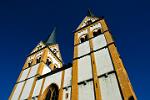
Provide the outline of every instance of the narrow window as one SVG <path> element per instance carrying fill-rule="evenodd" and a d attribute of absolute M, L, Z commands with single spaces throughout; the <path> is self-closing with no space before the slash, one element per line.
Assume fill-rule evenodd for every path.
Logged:
<path fill-rule="evenodd" d="M 29 62 L 28 65 L 28 67 L 31 67 L 31 62 Z"/>
<path fill-rule="evenodd" d="M 31 67 L 32 63 L 32 60 L 30 60 L 28 64 L 28 67 Z"/>
<path fill-rule="evenodd" d="M 88 39 L 88 35 L 85 35 L 85 41 L 89 40 Z"/>
<path fill-rule="evenodd" d="M 52 62 L 48 59 L 47 58 L 46 64 L 49 66 Z"/>
<path fill-rule="evenodd" d="M 41 57 L 40 57 L 36 59 L 36 63 L 40 63 Z"/>
<path fill-rule="evenodd" d="M 66 97 L 64 98 L 68 99 L 69 95 L 70 94 L 66 93 Z"/>

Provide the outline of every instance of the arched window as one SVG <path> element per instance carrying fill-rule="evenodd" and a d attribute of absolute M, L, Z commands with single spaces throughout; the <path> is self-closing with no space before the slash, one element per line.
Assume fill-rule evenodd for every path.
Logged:
<path fill-rule="evenodd" d="M 36 59 L 36 63 L 40 63 L 41 59 L 41 57 L 39 57 Z"/>
<path fill-rule="evenodd" d="M 86 25 L 88 25 L 92 23 L 92 20 L 88 20 L 86 23 Z"/>
<path fill-rule="evenodd" d="M 101 34 L 102 34 L 101 29 L 97 29 L 93 31 L 93 36 L 95 37 Z"/>
<path fill-rule="evenodd" d="M 55 84 L 51 84 L 48 89 L 48 91 L 44 100 L 58 100 L 58 96 L 59 92 L 58 86 Z"/>
<path fill-rule="evenodd" d="M 82 43 L 88 40 L 88 35 L 86 34 L 82 34 L 84 35 L 80 36 L 80 42 Z"/>
<path fill-rule="evenodd" d="M 32 59 L 28 61 L 28 67 L 31 67 L 33 60 Z"/>
<path fill-rule="evenodd" d="M 31 62 L 29 62 L 28 65 L 28 67 L 31 67 Z"/>
<path fill-rule="evenodd" d="M 30 62 L 29 60 L 28 67 L 31 67 L 32 63 L 32 59 Z"/>
<path fill-rule="evenodd" d="M 52 63 L 50 59 L 47 59 L 46 63 L 48 66 Z"/>

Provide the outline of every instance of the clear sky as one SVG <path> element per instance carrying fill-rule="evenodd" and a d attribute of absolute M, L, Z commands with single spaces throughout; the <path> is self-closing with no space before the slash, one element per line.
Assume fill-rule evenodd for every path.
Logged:
<path fill-rule="evenodd" d="M 86 15 L 88 7 L 90 8 L 96 16 L 104 16 L 110 29 L 110 30 L 114 37 L 120 54 L 129 75 L 132 84 L 137 96 L 139 100 L 149 100 L 150 82 L 149 74 L 150 66 L 150 24 L 150 0 L 140 0 L 0 0 L 0 45 L 1 43 L 0 52 L 0 88 L 0 100 L 7 100 L 8 96 L 9 96 L 21 70 L 27 55 L 31 52 L 31 51 L 40 41 L 46 39 L 51 32 L 54 26 L 58 27 L 57 28 L 57 41 L 59 44 L 63 59 L 65 63 L 71 62 L 73 53 L 73 32 L 83 19 Z"/>

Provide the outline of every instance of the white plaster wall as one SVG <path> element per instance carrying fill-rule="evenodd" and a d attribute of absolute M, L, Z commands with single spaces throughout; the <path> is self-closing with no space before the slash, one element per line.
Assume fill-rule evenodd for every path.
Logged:
<path fill-rule="evenodd" d="M 78 85 L 79 89 L 79 99 L 77 100 L 95 100 L 95 98 L 93 86 L 93 81 L 89 81 L 91 82 L 87 82 L 87 83 L 85 86 L 84 84 Z M 113 99 L 109 99 L 107 100 L 111 100 Z"/>
<path fill-rule="evenodd" d="M 31 90 L 34 79 L 34 77 L 32 78 L 27 80 L 24 88 L 21 96 L 21 99 L 27 99 L 29 96 L 30 90 Z"/>
<path fill-rule="evenodd" d="M 65 72 L 64 83 L 64 87 L 69 86 L 71 86 L 72 74 L 72 67 L 71 67 L 65 70 Z"/>
<path fill-rule="evenodd" d="M 43 69 L 42 74 L 43 75 L 51 71 L 52 70 L 48 67 L 50 66 L 45 65 Z"/>
<path fill-rule="evenodd" d="M 101 89 L 102 100 L 122 100 L 118 85 L 116 77 L 114 73 L 109 75 L 108 75 L 107 79 L 106 77 L 103 77 L 99 78 L 100 89 Z"/>
<path fill-rule="evenodd" d="M 26 68 L 28 69 L 23 70 L 23 72 L 19 80 L 20 81 L 22 81 L 26 79 L 30 68 Z"/>
<path fill-rule="evenodd" d="M 80 36 L 84 35 L 82 34 L 87 34 L 88 32 L 88 30 L 86 29 L 83 30 L 78 32 L 78 38 L 80 38 Z"/>
<path fill-rule="evenodd" d="M 17 100 L 19 96 L 23 86 L 24 82 L 20 82 L 22 83 L 18 83 L 13 95 L 11 100 Z"/>
<path fill-rule="evenodd" d="M 53 83 L 57 84 L 58 88 L 60 88 L 61 82 L 61 80 L 62 72 L 58 72 L 54 74 L 46 77 L 44 84 L 42 94 L 44 92 L 47 87 Z"/>
<path fill-rule="evenodd" d="M 39 95 L 42 84 L 43 79 L 39 79 L 41 80 L 37 80 L 36 83 L 32 97 L 38 96 Z"/>
<path fill-rule="evenodd" d="M 90 31 L 93 31 L 94 29 L 101 28 L 101 24 L 99 23 L 97 23 L 95 24 L 90 27 Z"/>
<path fill-rule="evenodd" d="M 86 56 L 82 58 L 78 59 L 78 82 L 79 82 L 92 78 L 92 72 L 91 59 L 89 55 L 87 56 Z"/>
<path fill-rule="evenodd" d="M 98 51 L 94 53 L 95 57 L 97 72 L 98 76 L 103 74 L 114 70 L 112 62 L 107 48 L 105 48 L 103 49 Z"/>
<path fill-rule="evenodd" d="M 65 89 L 63 89 L 63 100 L 71 100 L 71 87 L 67 88 L 67 90 Z M 66 98 L 66 94 L 68 93 L 68 98 Z"/>
<path fill-rule="evenodd" d="M 39 69 L 39 64 L 37 64 L 33 66 L 32 65 L 31 70 L 29 74 L 28 78 L 35 76 L 37 73 L 38 67 Z"/>
<path fill-rule="evenodd" d="M 56 67 L 60 68 L 60 64 L 56 59 L 55 57 L 54 59 L 54 57 L 49 51 L 48 56 L 50 58 L 51 58 L 53 64 L 59 65 Z"/>
<path fill-rule="evenodd" d="M 89 53 L 90 51 L 89 41 L 85 41 L 87 42 L 84 42 L 79 45 L 78 46 L 78 57 L 82 56 Z"/>
<path fill-rule="evenodd" d="M 107 45 L 107 43 L 105 39 L 104 34 L 102 34 L 92 39 L 93 41 L 93 49 L 96 50 L 101 48 Z"/>

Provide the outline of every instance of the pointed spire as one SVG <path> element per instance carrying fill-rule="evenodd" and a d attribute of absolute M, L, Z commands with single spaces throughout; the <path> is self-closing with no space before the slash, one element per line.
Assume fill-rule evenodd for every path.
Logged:
<path fill-rule="evenodd" d="M 49 44 L 47 45 L 51 44 L 55 44 L 56 42 L 56 28 L 55 26 L 52 32 L 46 41 L 46 44 Z"/>
<path fill-rule="evenodd" d="M 88 11 L 87 16 L 89 16 L 93 17 L 94 15 L 89 8 Z"/>

